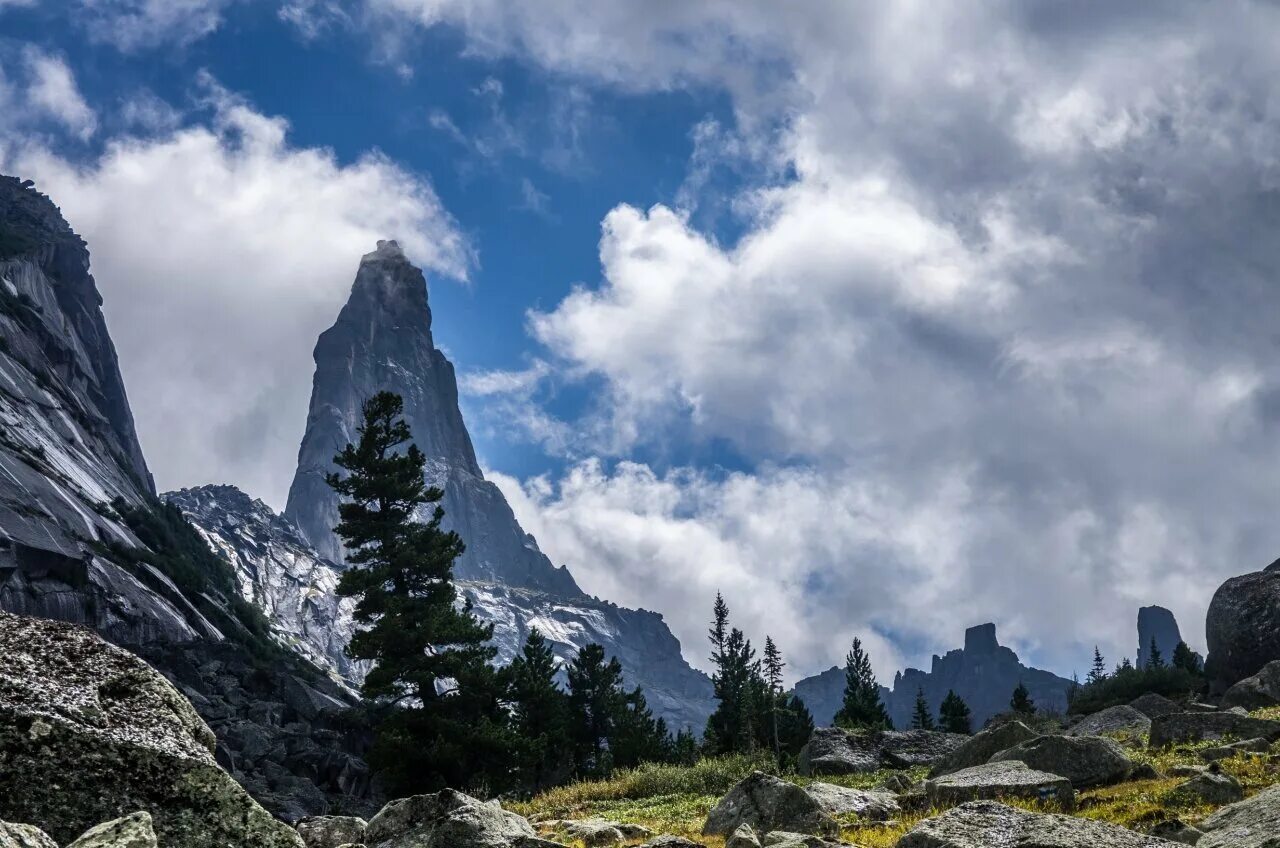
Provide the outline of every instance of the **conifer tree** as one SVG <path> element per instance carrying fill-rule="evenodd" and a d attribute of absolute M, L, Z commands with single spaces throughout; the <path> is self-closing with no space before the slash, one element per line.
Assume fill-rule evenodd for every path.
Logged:
<path fill-rule="evenodd" d="M 1149 669 L 1156 669 L 1161 668 L 1165 665 L 1154 636 L 1153 635 L 1150 642 L 1148 658 L 1146 666 Z"/>
<path fill-rule="evenodd" d="M 443 491 L 424 482 L 425 455 L 412 443 L 399 395 L 381 391 L 363 405 L 357 443 L 348 445 L 333 459 L 341 472 L 327 475 L 326 481 L 340 495 L 339 524 L 334 528 L 347 550 L 349 567 L 340 577 L 337 594 L 357 600 L 352 614 L 357 627 L 348 647 L 349 656 L 374 663 L 361 688 L 365 697 L 392 708 L 377 728 L 371 761 L 391 791 L 403 795 L 485 782 L 492 790 L 504 787 L 511 736 L 506 726 L 502 681 L 490 663 L 497 651 L 489 645 L 493 627 L 478 622 L 468 600 L 459 606 L 451 568 L 465 547 L 458 534 L 441 529 Z M 434 507 L 427 521 L 414 520 L 422 511 Z"/>
<path fill-rule="evenodd" d="M 579 777 L 606 776 L 612 771 L 613 763 L 608 744 L 609 738 L 613 733 L 615 720 L 627 705 L 622 687 L 622 666 L 615 657 L 606 661 L 603 646 L 593 643 L 583 647 L 568 667 L 569 700 L 575 769 Z"/>
<path fill-rule="evenodd" d="M 1029 691 L 1021 681 L 1013 692 L 1010 703 L 1011 709 L 1016 713 L 1027 715 L 1035 713 L 1036 709 L 1034 702 L 1030 696 Z"/>
<path fill-rule="evenodd" d="M 1091 684 L 1099 682 L 1107 677 L 1105 660 L 1096 644 L 1093 661 L 1090 671 L 1086 678 L 1086 683 Z"/>
<path fill-rule="evenodd" d="M 785 664 L 781 654 L 770 636 L 766 635 L 763 658 L 764 680 L 767 686 L 768 707 L 771 741 L 779 771 L 783 769 L 783 757 L 778 714 L 782 705 L 778 702 L 782 692 L 782 674 Z"/>
<path fill-rule="evenodd" d="M 561 782 L 571 773 L 573 765 L 570 729 L 569 698 L 554 681 L 558 667 L 550 645 L 537 628 L 532 628 L 521 652 L 506 669 L 512 728 L 517 737 L 516 776 L 521 788 L 534 793 Z"/>
<path fill-rule="evenodd" d="M 722 754 L 752 750 L 759 740 L 757 734 L 761 732 L 760 717 L 768 709 L 765 685 L 760 675 L 760 666 L 750 642 L 739 629 L 729 627 L 729 610 L 722 597 L 717 594 L 709 636 L 713 646 L 712 660 L 715 665 L 712 680 L 717 707 L 708 719 L 704 735 L 703 747 L 710 754 Z"/>
<path fill-rule="evenodd" d="M 1199 660 L 1195 654 L 1184 641 L 1179 641 L 1174 650 L 1172 657 L 1172 665 L 1177 668 L 1196 674 L 1201 672 Z"/>
<path fill-rule="evenodd" d="M 613 768 L 632 768 L 644 762 L 663 762 L 671 759 L 674 746 L 664 718 L 654 718 L 640 687 L 623 694 L 618 711 L 613 718 L 608 741 Z"/>
<path fill-rule="evenodd" d="M 848 729 L 892 729 L 892 722 L 880 698 L 878 685 L 875 679 L 869 657 L 862 647 L 860 639 L 855 638 L 846 659 L 845 684 L 842 706 L 835 716 L 835 724 Z"/>
<path fill-rule="evenodd" d="M 919 687 L 917 692 L 912 720 L 912 728 L 923 730 L 935 730 L 935 723 L 922 687 Z"/>
<path fill-rule="evenodd" d="M 971 734 L 971 715 L 969 707 L 954 690 L 949 690 L 940 706 L 939 713 L 941 730 L 952 733 Z"/>

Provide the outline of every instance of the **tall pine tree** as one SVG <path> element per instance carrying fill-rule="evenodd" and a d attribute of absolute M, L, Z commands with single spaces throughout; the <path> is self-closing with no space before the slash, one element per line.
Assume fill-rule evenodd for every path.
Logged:
<path fill-rule="evenodd" d="M 715 666 L 712 679 L 717 706 L 708 720 L 704 734 L 703 747 L 710 754 L 721 754 L 749 751 L 757 747 L 760 718 L 768 703 L 765 684 L 760 674 L 760 666 L 750 642 L 740 630 L 729 626 L 729 610 L 722 597 L 717 593 L 709 635 L 713 648 L 712 661 Z"/>
<path fill-rule="evenodd" d="M 337 594 L 356 599 L 353 617 L 358 627 L 347 649 L 351 657 L 374 663 L 362 686 L 364 696 L 390 708 L 377 728 L 371 760 L 391 792 L 405 796 L 448 786 L 465 787 L 485 783 L 492 789 L 504 788 L 510 742 L 501 679 L 493 668 L 492 625 L 483 625 L 474 617 L 469 600 L 459 606 L 451 568 L 465 546 L 456 533 L 442 531 L 441 489 L 427 486 L 423 476 L 425 457 L 411 440 L 399 395 L 381 391 L 364 403 L 357 444 L 348 444 L 333 460 L 341 471 L 327 476 L 327 483 L 341 496 L 337 532 L 347 549 L 349 568 L 341 574 Z M 434 504 L 430 519 L 422 523 L 415 517 Z"/>
<path fill-rule="evenodd" d="M 964 734 L 971 734 L 971 715 L 969 707 L 954 690 L 949 690 L 939 708 L 940 729 L 946 732 Z"/>
<path fill-rule="evenodd" d="M 517 737 L 515 771 L 520 788 L 529 792 L 535 792 L 562 782 L 571 774 L 573 766 L 570 726 L 569 698 L 555 682 L 558 666 L 549 643 L 536 627 L 530 631 L 521 652 L 505 670 L 508 680 L 507 699 L 511 712 L 511 726 Z"/>
<path fill-rule="evenodd" d="M 862 648 L 860 639 L 855 638 L 846 659 L 845 684 L 842 706 L 835 716 L 835 724 L 848 729 L 892 729 L 892 722 L 879 696 L 879 688 L 874 676 L 869 656 Z"/>
<path fill-rule="evenodd" d="M 618 660 L 613 658 L 606 661 L 604 647 L 593 643 L 583 647 L 568 668 L 569 697 L 573 738 L 573 750 L 576 771 L 579 777 L 604 776 L 612 772 L 613 762 L 607 743 L 614 730 L 614 721 L 626 705 L 621 679 L 622 669 Z"/>
<path fill-rule="evenodd" d="M 1165 663 L 1159 650 L 1155 637 L 1153 636 L 1150 641 L 1149 652 L 1146 667 L 1149 669 L 1156 669 L 1164 667 Z"/>
<path fill-rule="evenodd" d="M 1091 668 L 1086 678 L 1086 684 L 1093 684 L 1105 679 L 1108 675 L 1107 673 L 1105 659 L 1098 648 L 1095 644 L 1095 649 L 1094 656 Z"/>
<path fill-rule="evenodd" d="M 781 739 L 779 728 L 779 699 L 782 694 L 782 675 L 785 665 L 781 654 L 770 636 L 766 635 L 763 658 L 764 681 L 767 687 L 769 728 L 772 746 L 779 771 L 782 771 L 784 763 Z"/>
<path fill-rule="evenodd" d="M 912 729 L 935 730 L 935 722 L 923 689 L 919 687 L 917 692 L 912 719 Z"/>

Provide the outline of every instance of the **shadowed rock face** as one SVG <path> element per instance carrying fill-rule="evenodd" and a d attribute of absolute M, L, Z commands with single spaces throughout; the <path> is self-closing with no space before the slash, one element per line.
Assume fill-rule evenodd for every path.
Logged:
<path fill-rule="evenodd" d="M 1263 570 L 1231 578 L 1222 584 L 1212 598 L 1206 618 L 1206 637 L 1208 652 L 1205 669 L 1214 691 L 1220 693 L 1241 680 L 1257 673 L 1270 661 L 1280 659 L 1280 559 Z"/>
<path fill-rule="evenodd" d="M 910 668 L 896 675 L 892 689 L 881 687 L 881 697 L 896 727 L 909 727 L 918 690 L 922 690 L 935 712 L 949 690 L 954 690 L 970 708 L 973 728 L 980 728 L 991 716 L 1007 710 L 1011 694 L 1020 682 L 1026 685 L 1039 708 L 1065 711 L 1070 681 L 1049 672 L 1024 666 L 1011 649 L 998 645 L 995 624 L 988 623 L 969 628 L 965 635 L 965 647 L 934 658 L 929 672 Z M 844 683 L 844 670 L 837 667 L 798 682 L 794 690 L 811 712 L 817 725 L 831 725 L 840 706 Z"/>
<path fill-rule="evenodd" d="M 1150 659 L 1150 649 L 1153 639 L 1161 655 L 1163 662 L 1167 664 L 1171 661 L 1175 648 L 1182 639 L 1175 617 L 1170 610 L 1157 606 L 1148 606 L 1139 608 L 1137 623 L 1138 637 L 1137 668 L 1146 668 Z"/>
<path fill-rule="evenodd" d="M 323 478 L 336 469 L 331 459 L 347 443 L 356 439 L 362 401 L 383 389 L 400 394 L 414 441 L 426 456 L 428 480 L 443 489 L 444 526 L 459 533 L 467 548 L 454 567 L 461 593 L 473 601 L 478 616 L 494 623 L 500 663 L 514 657 L 531 628 L 536 626 L 551 640 L 559 657 L 568 658 L 588 642 L 598 642 L 621 661 L 629 684 L 643 686 L 650 706 L 672 726 L 701 732 L 713 706 L 710 680 L 684 662 L 678 642 L 657 613 L 622 608 L 584 594 L 566 568 L 554 566 L 520 526 L 500 490 L 482 476 L 460 411 L 454 367 L 434 345 L 425 278 L 394 242 L 380 242 L 377 250 L 363 257 L 349 299 L 332 327 L 321 335 L 314 352 L 316 367 L 309 416 L 283 521 L 259 516 L 257 526 L 277 528 L 280 548 L 295 548 L 286 538 L 294 528 L 309 545 L 311 558 L 336 575 L 344 556 L 335 533 L 338 499 Z M 280 576 L 277 587 L 259 585 L 246 594 L 284 596 L 279 612 L 291 620 L 286 629 L 296 632 L 302 625 L 293 609 L 294 582 L 276 568 L 243 569 L 255 582 L 267 581 L 270 572 Z M 271 542 L 246 547 L 225 524 L 192 511 L 187 514 L 211 537 L 227 538 L 243 560 L 264 563 L 261 552 Z M 331 615 L 345 642 L 342 605 L 316 602 L 306 609 Z M 319 586 L 335 582 L 306 567 Z M 332 648 L 310 641 L 317 652 L 332 654 Z M 317 619 L 307 631 L 324 632 L 323 622 Z"/>

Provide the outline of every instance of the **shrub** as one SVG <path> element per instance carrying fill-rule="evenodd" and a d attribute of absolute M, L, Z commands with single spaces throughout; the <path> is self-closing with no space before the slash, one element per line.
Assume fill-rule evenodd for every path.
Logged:
<path fill-rule="evenodd" d="M 1202 674 L 1170 665 L 1140 669 L 1133 667 L 1123 667 L 1105 678 L 1083 685 L 1076 690 L 1068 709 L 1072 714 L 1088 714 L 1113 706 L 1125 704 L 1146 693 L 1154 693 L 1173 698 L 1186 698 L 1194 695 L 1203 689 L 1205 681 Z"/>

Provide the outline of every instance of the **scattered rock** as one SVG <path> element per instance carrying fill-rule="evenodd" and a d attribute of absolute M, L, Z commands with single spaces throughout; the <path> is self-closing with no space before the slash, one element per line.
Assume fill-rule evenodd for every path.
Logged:
<path fill-rule="evenodd" d="M 760 842 L 753 828 L 748 824 L 745 823 L 738 826 L 726 840 L 725 844 L 725 848 L 761 848 Z"/>
<path fill-rule="evenodd" d="M 1202 831 L 1177 819 L 1171 819 L 1157 824 L 1151 829 L 1151 835 L 1158 838 L 1189 845 L 1195 845 L 1203 835 Z"/>
<path fill-rule="evenodd" d="M 824 838 L 816 835 L 782 831 L 774 831 L 765 835 L 763 842 L 764 848 L 846 848 L 841 842 Z"/>
<path fill-rule="evenodd" d="M 1057 802 L 1065 810 L 1074 810 L 1075 794 L 1071 782 L 1065 777 L 1031 769 L 1025 763 L 1010 760 L 990 763 L 965 769 L 925 781 L 924 792 L 930 802 L 936 805 L 956 804 L 967 801 L 1012 798 Z"/>
<path fill-rule="evenodd" d="M 1220 586 L 1211 600 L 1206 618 L 1206 637 L 1208 649 L 1205 671 L 1215 692 L 1223 692 L 1234 684 L 1257 673 L 1269 662 L 1280 659 L 1280 559 L 1261 571 L 1231 578 Z"/>
<path fill-rule="evenodd" d="M 929 774 L 932 777 L 987 763 L 994 754 L 1034 738 L 1039 735 L 1020 721 L 1011 721 L 1000 725 L 983 730 L 967 739 L 948 755 L 934 765 Z"/>
<path fill-rule="evenodd" d="M 158 843 L 150 814 L 144 811 L 95 826 L 75 840 L 68 848 L 157 848 Z"/>
<path fill-rule="evenodd" d="M 1182 711 L 1178 705 L 1171 700 L 1161 695 L 1154 693 L 1146 693 L 1130 702 L 1129 706 L 1152 719 L 1172 713 Z"/>
<path fill-rule="evenodd" d="M 17 824 L 0 821 L 0 848 L 58 848 L 57 844 L 47 835 L 37 827 L 25 824 Z"/>
<path fill-rule="evenodd" d="M 420 795 L 391 802 L 368 822 L 363 841 L 372 848 L 526 848 L 532 844 L 549 845 L 545 840 L 538 840 L 532 827 L 523 817 L 503 809 L 497 801 L 482 802 L 461 792 L 446 789 L 434 794 Z"/>
<path fill-rule="evenodd" d="M 880 768 L 879 750 L 855 745 L 852 735 L 837 727 L 820 727 L 815 729 L 809 740 L 802 748 L 798 757 L 798 769 L 802 775 L 839 775 L 872 772 Z"/>
<path fill-rule="evenodd" d="M 644 843 L 641 848 L 706 848 L 702 844 L 680 836 L 665 834 L 653 838 Z"/>
<path fill-rule="evenodd" d="M 157 836 L 163 845 L 252 845 L 256 848 L 302 848 L 298 832 L 271 817 L 213 760 L 214 736 L 189 703 L 169 682 L 132 654 L 111 645 L 86 628 L 42 619 L 31 619 L 0 613 L 0 817 L 36 824 L 56 840 L 67 843 L 91 827 L 116 817 L 124 810 L 150 811 Z"/>
<path fill-rule="evenodd" d="M 1149 739 L 1149 747 L 1156 748 L 1174 744 L 1227 737 L 1242 739 L 1264 738 L 1273 741 L 1280 737 L 1280 721 L 1253 718 L 1230 712 L 1197 713 L 1183 712 L 1170 714 L 1153 719 Z"/>
<path fill-rule="evenodd" d="M 735 785 L 710 812 L 702 832 L 706 835 L 730 835 L 741 825 L 748 824 L 757 832 L 784 831 L 833 835 L 838 832 L 837 822 L 811 796 L 798 786 L 757 770 Z"/>
<path fill-rule="evenodd" d="M 600 848 L 604 846 L 620 845 L 627 840 L 628 835 L 620 823 L 598 819 L 559 822 L 557 830 L 565 835 L 569 840 L 578 841 L 589 848 Z M 636 837 L 652 835 L 649 830 L 641 827 L 642 833 L 637 833 Z"/>
<path fill-rule="evenodd" d="M 1208 771 L 1206 766 L 1190 764 L 1175 764 L 1169 770 L 1169 777 L 1193 777 Z"/>
<path fill-rule="evenodd" d="M 971 738 L 966 735 L 926 730 L 909 730 L 905 731 L 889 731 L 879 734 L 880 761 L 883 765 L 894 768 L 908 768 L 920 766 L 931 766 L 949 756 Z"/>
<path fill-rule="evenodd" d="M 1200 824 L 1200 829 L 1206 833 L 1197 843 L 1198 848 L 1273 848 L 1276 844 L 1276 835 L 1280 833 L 1280 784 L 1262 791 L 1252 797 L 1220 809 Z"/>
<path fill-rule="evenodd" d="M 1144 763 L 1137 763 L 1129 773 L 1128 779 L 1133 781 L 1146 780 L 1156 780 L 1164 778 L 1159 771 L 1150 763 L 1142 762 Z"/>
<path fill-rule="evenodd" d="M 1067 736 L 1098 736 L 1113 734 L 1129 736 L 1144 735 L 1149 732 L 1152 719 L 1132 706 L 1121 705 L 1108 708 L 1087 716 L 1068 730 Z"/>
<path fill-rule="evenodd" d="M 1218 806 L 1235 802 L 1243 799 L 1245 791 L 1237 779 L 1223 772 L 1207 771 L 1193 777 L 1171 790 L 1169 794 L 1171 799 L 1182 800 L 1202 803 L 1212 806 Z"/>
<path fill-rule="evenodd" d="M 912 780 L 904 774 L 900 773 L 891 774 L 878 784 L 877 789 L 895 793 L 902 793 L 910 790 L 913 785 Z"/>
<path fill-rule="evenodd" d="M 1064 815 L 1034 813 L 990 801 L 978 801 L 964 804 L 936 817 L 922 821 L 898 842 L 897 848 L 1061 848 L 1156 848 L 1169 845 L 1166 841 L 1105 823 Z"/>
<path fill-rule="evenodd" d="M 843 787 L 827 783 L 816 782 L 804 787 L 804 791 L 819 804 L 822 810 L 832 816 L 854 815 L 873 820 L 885 820 L 901 811 L 895 795 L 889 792 L 861 790 Z"/>
<path fill-rule="evenodd" d="M 347 816 L 318 816 L 304 819 L 297 824 L 297 830 L 308 848 L 334 848 L 346 844 L 357 844 L 363 842 L 367 824 L 362 818 Z"/>
<path fill-rule="evenodd" d="M 1254 738 L 1240 741 L 1202 750 L 1200 754 L 1201 758 L 1208 762 L 1213 762 L 1246 753 L 1253 753 L 1264 754 L 1270 752 L 1272 743 L 1263 738 Z"/>
<path fill-rule="evenodd" d="M 1124 779 L 1135 765 L 1115 741 L 1103 737 L 1087 736 L 1079 737 L 1043 736 L 1022 743 L 994 755 L 989 762 L 1019 761 L 1034 769 L 1065 777 L 1077 788 L 1108 784 Z"/>
<path fill-rule="evenodd" d="M 1273 660 L 1262 667 L 1256 674 L 1239 681 L 1230 687 L 1223 695 L 1221 702 L 1222 708 L 1240 707 L 1246 710 L 1253 710 L 1280 704 L 1280 660 Z"/>

